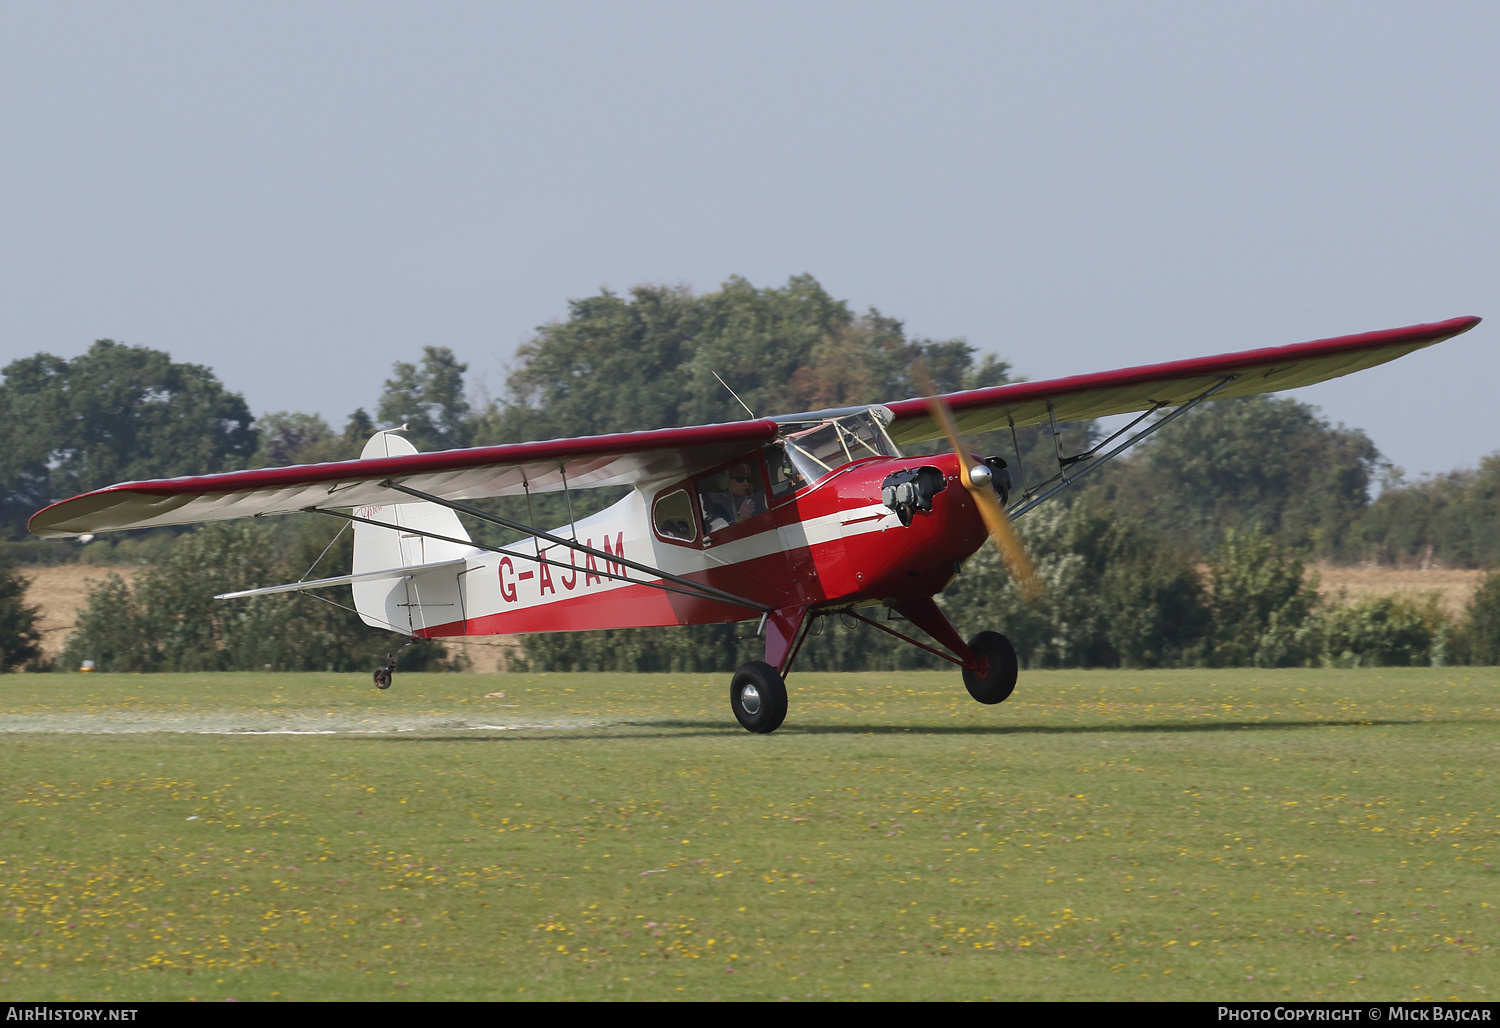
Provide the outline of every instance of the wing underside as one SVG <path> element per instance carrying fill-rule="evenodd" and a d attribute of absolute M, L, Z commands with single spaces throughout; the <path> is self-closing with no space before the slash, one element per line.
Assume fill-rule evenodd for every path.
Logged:
<path fill-rule="evenodd" d="M 1218 399 L 1295 389 L 1371 368 L 1465 332 L 1481 320 L 1467 317 L 1405 328 L 1038 382 L 1026 382 L 945 395 L 962 433 L 973 434 L 1007 428 L 1047 423 L 1053 414 L 1059 422 L 1087 419 L 1183 404 L 1230 378 L 1213 396 Z M 886 404 L 896 416 L 888 431 L 900 446 L 941 437 L 942 429 L 931 419 L 926 399 L 909 399 Z"/>
<path fill-rule="evenodd" d="M 324 507 L 344 509 L 410 502 L 410 498 L 383 485 L 390 480 L 451 500 L 625 485 L 686 475 L 731 458 L 774 438 L 778 427 L 768 420 L 646 432 L 545 441 L 229 473 L 198 477 L 122 483 L 53 504 L 31 517 L 30 530 L 41 537 L 63 537 L 115 530 L 185 524 L 289 512 Z"/>
<path fill-rule="evenodd" d="M 392 481 L 434 496 L 455 500 L 646 483 L 686 476 L 737 456 L 776 437 L 779 425 L 769 419 L 736 423 L 524 443 L 115 485 L 54 504 L 31 517 L 31 532 L 48 537 L 239 518 L 325 507 L 346 509 L 409 502 L 410 497 L 387 486 Z M 1025 382 L 945 396 L 961 432 L 975 434 L 1000 428 L 1091 418 L 1183 404 L 1217 386 L 1214 396 L 1225 398 L 1297 388 L 1373 367 L 1469 330 L 1480 320 L 1470 317 L 1425 325 L 1040 382 Z M 923 398 L 886 403 L 894 417 L 888 431 L 898 444 L 922 442 L 942 435 Z"/>

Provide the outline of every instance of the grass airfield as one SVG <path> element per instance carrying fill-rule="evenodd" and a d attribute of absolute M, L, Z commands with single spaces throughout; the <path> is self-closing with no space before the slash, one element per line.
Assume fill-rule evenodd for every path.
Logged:
<path fill-rule="evenodd" d="M 0 999 L 1126 999 L 1497 999 L 1500 986 L 1500 669 L 1446 669 L 1024 672 L 1016 696 L 997 708 L 972 703 L 955 673 L 794 674 L 787 726 L 768 738 L 744 734 L 728 715 L 726 675 L 402 675 L 382 694 L 362 675 L 49 675 L 0 678 Z"/>

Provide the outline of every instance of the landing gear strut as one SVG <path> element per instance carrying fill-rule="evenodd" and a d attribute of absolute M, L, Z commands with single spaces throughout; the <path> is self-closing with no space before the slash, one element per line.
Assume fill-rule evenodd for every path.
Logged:
<path fill-rule="evenodd" d="M 947 653 L 850 609 L 845 614 L 960 666 L 965 687 L 976 701 L 989 705 L 1001 703 L 1014 692 L 1020 667 L 1013 644 L 1002 634 L 986 630 L 965 642 L 931 598 L 890 603 L 894 610 L 932 637 Z M 782 725 L 789 706 L 784 677 L 795 659 L 815 614 L 803 607 L 771 611 L 764 623 L 766 638 L 766 660 L 749 662 L 735 673 L 730 686 L 730 706 L 738 723 L 753 734 L 770 734 Z"/>
<path fill-rule="evenodd" d="M 769 612 L 763 623 L 766 660 L 749 662 L 735 673 L 730 685 L 730 702 L 732 711 L 739 724 L 748 731 L 758 734 L 769 734 L 781 726 L 788 712 L 788 697 L 784 676 L 789 672 L 812 620 L 806 607 L 793 607 Z"/>

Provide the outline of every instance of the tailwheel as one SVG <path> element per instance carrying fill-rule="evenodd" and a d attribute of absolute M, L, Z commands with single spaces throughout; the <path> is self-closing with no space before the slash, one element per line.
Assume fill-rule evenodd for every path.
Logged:
<path fill-rule="evenodd" d="M 731 707 L 738 722 L 748 731 L 759 734 L 768 734 L 780 727 L 787 713 L 788 701 L 784 680 L 776 668 L 762 661 L 752 661 L 738 670 L 732 680 L 730 690 Z"/>
<path fill-rule="evenodd" d="M 1007 638 L 999 633 L 987 631 L 978 634 L 968 641 L 969 648 L 986 663 L 987 674 L 982 676 L 968 669 L 963 669 L 963 680 L 971 696 L 977 701 L 984 704 L 998 704 L 1008 698 L 1014 690 L 1018 675 L 1018 660 L 1013 646 Z"/>
<path fill-rule="evenodd" d="M 377 689 L 385 690 L 391 687 L 394 672 L 396 668 L 400 654 L 405 648 L 426 641 L 414 636 L 409 638 L 398 647 L 396 651 L 390 652 L 385 656 L 381 665 L 377 667 L 373 673 L 373 680 Z"/>

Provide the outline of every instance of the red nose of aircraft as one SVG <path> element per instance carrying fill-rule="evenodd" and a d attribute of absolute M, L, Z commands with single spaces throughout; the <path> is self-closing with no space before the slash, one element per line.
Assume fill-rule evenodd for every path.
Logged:
<path fill-rule="evenodd" d="M 841 547 L 831 548 L 827 559 L 817 559 L 827 600 L 852 599 L 898 600 L 930 596 L 944 587 L 987 538 L 987 531 L 975 504 L 959 479 L 958 459 L 953 453 L 893 460 L 874 460 L 849 469 L 806 498 L 821 507 L 835 507 L 840 519 Z M 827 489 L 827 497 L 816 496 Z"/>

